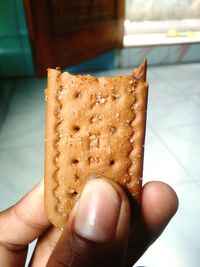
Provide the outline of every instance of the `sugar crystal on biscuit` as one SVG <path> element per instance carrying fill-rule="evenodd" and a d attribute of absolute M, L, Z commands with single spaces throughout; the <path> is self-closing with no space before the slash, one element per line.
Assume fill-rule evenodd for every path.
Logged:
<path fill-rule="evenodd" d="M 95 103 L 99 104 L 103 104 L 106 103 L 106 98 L 99 96 L 97 98 L 97 102 Z"/>

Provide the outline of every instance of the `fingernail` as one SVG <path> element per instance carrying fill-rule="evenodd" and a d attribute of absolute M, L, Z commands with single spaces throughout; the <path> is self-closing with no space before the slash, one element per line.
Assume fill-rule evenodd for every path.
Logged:
<path fill-rule="evenodd" d="M 116 190 L 106 181 L 102 179 L 91 179 L 86 184 L 79 200 L 75 217 L 74 228 L 77 233 L 84 238 L 97 242 L 106 242 L 111 240 L 114 238 L 118 222 L 120 212 L 121 202 L 120 198 Z"/>

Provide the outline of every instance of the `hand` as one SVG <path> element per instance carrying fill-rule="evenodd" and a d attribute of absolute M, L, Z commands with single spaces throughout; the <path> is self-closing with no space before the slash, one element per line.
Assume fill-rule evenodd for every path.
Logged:
<path fill-rule="evenodd" d="M 63 232 L 51 225 L 46 215 L 43 204 L 43 180 L 39 184 L 17 203 L 13 206 L 4 211 L 0 212 L 0 266 L 9 267 L 16 266 L 20 267 L 25 265 L 26 258 L 27 254 L 28 244 L 38 238 L 37 244 L 29 266 L 40 267 L 62 267 L 66 266 L 75 267 L 97 267 L 101 266 L 108 267 L 128 267 L 133 265 L 141 256 L 145 251 L 158 237 L 162 232 L 176 211 L 178 206 L 178 200 L 176 194 L 170 186 L 160 182 L 151 182 L 146 184 L 143 188 L 142 193 L 141 206 L 138 210 L 130 198 L 128 199 L 124 191 L 120 186 L 113 182 L 109 182 L 104 179 L 93 179 L 87 183 L 78 202 L 75 206 L 65 227 Z"/>

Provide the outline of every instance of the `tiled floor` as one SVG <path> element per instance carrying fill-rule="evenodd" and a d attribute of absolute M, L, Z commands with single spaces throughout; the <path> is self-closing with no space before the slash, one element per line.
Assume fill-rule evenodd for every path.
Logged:
<path fill-rule="evenodd" d="M 178 267 L 199 266 L 200 236 L 199 238 L 200 226 L 200 127 L 200 64 L 187 65 L 154 67 L 149 68 L 148 79 L 150 83 L 146 143 L 144 170 L 144 181 L 155 180 L 160 180 L 170 184 L 176 191 L 179 197 L 180 205 L 178 212 L 162 235 L 149 249 L 136 266 L 155 267 Z M 11 88 L 10 98 L 8 104 L 4 110 L 0 109 L 0 197 L 0 209 L 4 209 L 15 202 L 28 190 L 43 177 L 44 130 L 45 114 L 45 105 L 43 89 L 46 85 L 46 80 L 26 79 L 13 81 L 5 81 L 0 84 L 2 89 Z M 116 73 L 129 73 L 128 69 L 121 71 L 110 71 L 95 74 L 99 75 L 112 75 Z M 4 95 L 1 89 L 0 96 Z"/>

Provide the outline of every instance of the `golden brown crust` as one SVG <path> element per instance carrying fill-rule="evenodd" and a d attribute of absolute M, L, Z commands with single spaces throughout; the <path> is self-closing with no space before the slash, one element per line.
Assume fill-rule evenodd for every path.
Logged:
<path fill-rule="evenodd" d="M 147 94 L 148 84 L 145 82 L 146 78 L 146 60 L 139 68 L 134 70 L 131 76 L 120 76 L 112 78 L 104 77 L 98 79 L 89 75 L 79 75 L 75 76 L 66 72 L 62 73 L 58 70 L 48 69 L 47 108 L 46 132 L 45 181 L 45 206 L 50 220 L 57 227 L 63 227 L 76 201 L 80 194 L 88 176 L 92 174 L 100 175 L 117 182 L 130 191 L 133 196 L 138 200 L 141 185 L 143 158 L 143 151 L 146 116 Z"/>

